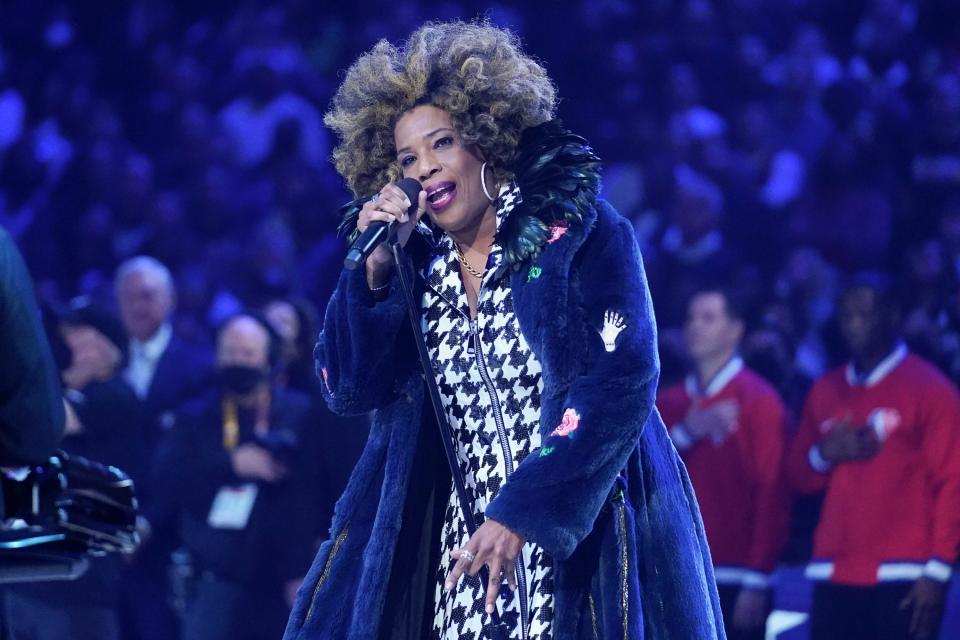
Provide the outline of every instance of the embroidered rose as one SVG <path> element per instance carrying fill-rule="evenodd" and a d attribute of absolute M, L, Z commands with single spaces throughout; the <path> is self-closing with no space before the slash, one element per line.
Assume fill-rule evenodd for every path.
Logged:
<path fill-rule="evenodd" d="M 576 410 L 571 408 L 565 409 L 561 424 L 549 435 L 566 436 L 572 437 L 574 431 L 578 430 L 580 417 Z"/>
<path fill-rule="evenodd" d="M 551 244 L 561 238 L 568 230 L 568 225 L 560 223 L 555 223 L 549 227 L 550 237 L 547 241 L 548 244 Z"/>

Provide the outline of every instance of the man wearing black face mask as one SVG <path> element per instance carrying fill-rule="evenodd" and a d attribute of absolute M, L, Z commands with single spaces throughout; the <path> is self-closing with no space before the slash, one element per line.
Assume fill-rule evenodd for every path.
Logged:
<path fill-rule="evenodd" d="M 314 539 L 318 533 L 318 490 L 322 485 L 313 458 L 315 421 L 306 397 L 273 386 L 270 371 L 279 347 L 273 330 L 257 315 L 243 313 L 226 321 L 217 335 L 217 386 L 210 393 L 181 410 L 159 453 L 156 484 L 160 493 L 157 507 L 146 514 L 153 523 L 175 518 L 181 543 L 191 559 L 192 576 L 187 585 L 184 616 L 184 640 L 280 637 L 291 600 L 312 556 Z"/>

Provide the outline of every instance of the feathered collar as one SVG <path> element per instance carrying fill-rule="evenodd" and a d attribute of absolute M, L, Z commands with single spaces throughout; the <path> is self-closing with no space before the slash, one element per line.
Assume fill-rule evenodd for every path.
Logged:
<path fill-rule="evenodd" d="M 512 170 L 513 178 L 520 190 L 521 199 L 499 227 L 494 241 L 504 250 L 499 270 L 517 270 L 526 262 L 535 260 L 552 235 L 551 228 L 583 225 L 585 213 L 595 205 L 600 183 L 600 161 L 585 139 L 566 130 L 558 120 L 552 120 L 526 129 L 521 136 Z M 342 219 L 337 230 L 351 241 L 357 236 L 356 225 L 360 210 L 370 196 L 355 199 L 341 208 Z"/>

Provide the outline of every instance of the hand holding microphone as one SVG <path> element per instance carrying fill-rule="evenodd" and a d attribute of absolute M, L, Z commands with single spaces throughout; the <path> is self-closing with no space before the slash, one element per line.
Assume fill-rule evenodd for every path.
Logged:
<path fill-rule="evenodd" d="M 405 245 L 418 221 L 427 210 L 426 194 L 419 182 L 411 178 L 407 178 L 395 184 L 391 183 L 384 186 L 378 194 L 364 205 L 360 212 L 357 226 L 361 234 L 352 245 L 345 262 L 348 268 L 355 268 L 366 260 L 367 283 L 372 288 L 382 286 L 388 279 L 392 263 L 390 251 L 383 243 L 391 233 L 396 233 L 401 246 Z"/>

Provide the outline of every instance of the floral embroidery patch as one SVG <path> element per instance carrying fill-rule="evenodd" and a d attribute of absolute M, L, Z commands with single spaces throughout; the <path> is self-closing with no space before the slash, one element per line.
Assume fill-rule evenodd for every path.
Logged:
<path fill-rule="evenodd" d="M 540 277 L 542 270 L 539 266 L 532 266 L 528 273 L 528 277 L 527 282 L 529 282 Z"/>
<path fill-rule="evenodd" d="M 573 437 L 573 432 L 579 428 L 580 416 L 576 410 L 571 408 L 565 410 L 560 426 L 559 424 L 550 435 Z"/>
<path fill-rule="evenodd" d="M 549 245 L 561 238 L 569 229 L 569 225 L 565 223 L 561 223 L 557 222 L 549 227 L 550 237 L 547 241 Z"/>
<path fill-rule="evenodd" d="M 539 457 L 545 457 L 551 454 L 555 449 L 555 447 L 544 447 L 540 450 L 539 455 Z"/>
<path fill-rule="evenodd" d="M 625 320 L 617 313 L 611 310 L 607 310 L 605 314 L 603 326 L 598 332 L 602 338 L 606 352 L 611 352 L 615 351 L 617 338 L 623 330 L 627 328 Z"/>

